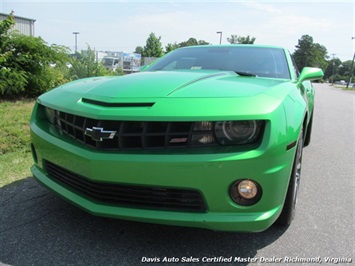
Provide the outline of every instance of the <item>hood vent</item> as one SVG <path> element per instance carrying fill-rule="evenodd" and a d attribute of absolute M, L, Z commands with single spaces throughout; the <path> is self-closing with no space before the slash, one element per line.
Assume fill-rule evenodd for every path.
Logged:
<path fill-rule="evenodd" d="M 156 103 L 152 102 L 139 102 L 129 103 L 123 102 L 125 103 L 115 102 L 111 103 L 88 99 L 86 98 L 82 98 L 82 102 L 96 105 L 100 106 L 109 107 L 151 107 Z"/>

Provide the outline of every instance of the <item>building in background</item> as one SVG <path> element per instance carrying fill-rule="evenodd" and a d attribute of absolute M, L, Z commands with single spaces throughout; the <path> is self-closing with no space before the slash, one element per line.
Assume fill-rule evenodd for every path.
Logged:
<path fill-rule="evenodd" d="M 34 24 L 36 20 L 28 18 L 21 17 L 14 15 L 15 23 L 13 30 L 16 30 L 22 34 L 29 36 L 34 36 L 35 34 L 35 28 Z M 0 13 L 0 21 L 5 20 L 9 15 L 10 14 Z"/>
<path fill-rule="evenodd" d="M 113 51 L 107 51 L 106 54 L 101 60 L 102 63 L 105 68 L 110 69 L 114 71 L 118 68 L 120 68 L 126 73 L 131 73 L 138 72 L 140 68 L 141 64 L 141 54 Z"/>

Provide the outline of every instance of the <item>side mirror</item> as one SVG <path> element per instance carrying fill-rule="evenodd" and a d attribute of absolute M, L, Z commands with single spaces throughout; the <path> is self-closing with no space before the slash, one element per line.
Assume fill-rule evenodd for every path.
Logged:
<path fill-rule="evenodd" d="M 304 67 L 298 79 L 297 83 L 300 84 L 304 81 L 307 80 L 314 80 L 321 79 L 324 75 L 323 71 L 320 68 Z"/>

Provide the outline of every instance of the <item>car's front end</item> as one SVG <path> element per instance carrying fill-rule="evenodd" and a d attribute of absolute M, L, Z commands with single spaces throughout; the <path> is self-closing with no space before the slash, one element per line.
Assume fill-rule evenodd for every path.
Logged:
<path fill-rule="evenodd" d="M 32 148 L 35 160 L 35 164 L 32 169 L 34 176 L 41 182 L 68 200 L 94 214 L 138 221 L 200 227 L 216 230 L 249 231 L 261 231 L 272 225 L 281 212 L 289 179 L 294 153 L 293 143 L 297 140 L 297 131 L 289 137 L 283 104 L 278 100 L 262 93 L 257 96 L 243 96 L 253 98 L 254 105 L 247 104 L 245 99 L 204 97 L 200 98 L 171 97 L 156 99 L 134 100 L 126 99 L 118 104 L 104 104 L 84 98 L 67 97 L 71 104 L 56 106 L 52 104 L 56 92 L 40 97 L 34 110 L 31 122 Z M 234 139 L 233 128 L 243 132 Z M 270 103 L 266 106 L 262 106 L 265 101 Z"/>
<path fill-rule="evenodd" d="M 253 75 L 189 66 L 189 69 L 178 69 L 174 71 L 153 71 L 119 77 L 93 78 L 69 83 L 39 97 L 31 118 L 31 144 L 34 161 L 32 172 L 37 180 L 67 200 L 93 214 L 97 215 L 143 222 L 206 228 L 214 230 L 255 232 L 267 229 L 278 219 L 284 205 L 298 143 L 307 109 L 303 96 L 296 93 L 295 82 L 290 78 L 259 78 Z"/>

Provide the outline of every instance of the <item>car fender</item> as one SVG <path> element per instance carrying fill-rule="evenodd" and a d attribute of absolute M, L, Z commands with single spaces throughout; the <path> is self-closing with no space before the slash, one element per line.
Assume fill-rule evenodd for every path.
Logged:
<path fill-rule="evenodd" d="M 284 110 L 286 119 L 286 133 L 290 142 L 297 141 L 299 135 L 305 119 L 307 115 L 307 111 L 306 104 L 302 99 L 300 96 L 297 100 L 289 96 L 284 99 L 283 106 Z"/>

